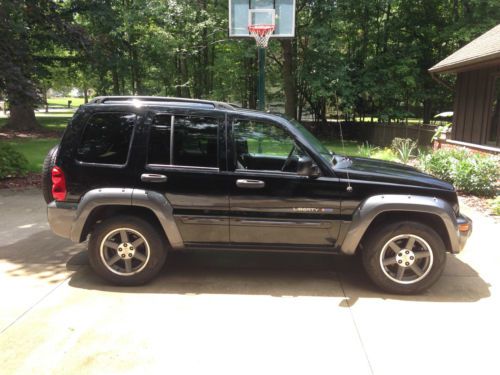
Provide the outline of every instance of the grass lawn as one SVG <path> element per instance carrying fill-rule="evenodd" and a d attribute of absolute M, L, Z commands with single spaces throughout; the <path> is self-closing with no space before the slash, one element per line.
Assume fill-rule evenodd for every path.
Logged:
<path fill-rule="evenodd" d="M 1 143 L 7 143 L 23 154 L 28 159 L 30 171 L 37 172 L 41 170 L 44 159 L 47 153 L 55 144 L 59 142 L 59 138 L 41 138 L 29 139 L 15 138 L 17 139 L 0 140 Z M 59 113 L 36 113 L 37 119 L 45 129 L 53 131 L 63 131 L 74 112 L 71 111 Z M 367 148 L 362 149 L 360 142 L 349 140 L 344 141 L 344 146 L 340 140 L 328 140 L 322 139 L 322 141 L 328 149 L 338 154 L 343 154 L 351 156 L 367 156 Z M 373 148 L 369 148 L 370 153 L 369 157 L 380 159 L 397 161 L 395 154 L 388 148 Z M 274 142 L 264 141 L 263 148 L 271 147 L 277 154 L 285 156 L 290 152 L 290 146 L 285 144 L 275 144 Z M 0 117 L 0 130 L 7 120 L 5 117 Z M 256 152 L 257 144 L 249 141 L 249 149 L 255 148 L 254 152 Z M 56 98 L 62 100 L 65 98 Z"/>
<path fill-rule="evenodd" d="M 352 156 L 360 156 L 359 148 L 360 144 L 356 141 L 352 141 L 344 140 L 344 146 L 340 140 L 321 140 L 324 145 L 331 151 L 337 154 Z"/>
<path fill-rule="evenodd" d="M 20 139 L 16 138 L 11 140 L 1 140 L 0 143 L 7 144 L 11 145 L 13 147 L 27 158 L 29 165 L 29 171 L 34 172 L 41 172 L 43 161 L 47 153 L 53 146 L 59 142 L 59 139 L 53 138 L 41 139 Z"/>
<path fill-rule="evenodd" d="M 45 114 L 47 113 L 36 113 L 36 118 L 45 129 L 53 131 L 60 131 L 64 130 L 68 122 L 72 117 L 74 112 L 64 112 L 55 114 L 51 113 Z M 0 117 L 0 129 L 5 125 L 8 119 L 7 117 Z"/>
<path fill-rule="evenodd" d="M 398 161 L 395 153 L 390 148 L 370 147 L 364 147 L 357 141 L 345 140 L 343 146 L 341 140 L 324 140 L 323 138 L 322 143 L 330 150 L 337 154 L 352 156 L 359 156 L 392 161 Z M 264 152 L 270 155 L 281 156 L 287 156 L 292 148 L 291 144 L 285 144 L 270 140 L 263 140 L 259 147 L 258 141 L 251 139 L 248 143 L 249 152 L 258 154 Z"/>
<path fill-rule="evenodd" d="M 33 172 L 40 172 L 42 167 L 43 161 L 47 153 L 53 146 L 59 142 L 59 138 L 17 139 L 4 140 L 0 140 L 0 143 L 5 143 L 10 145 L 25 156 L 28 160 L 29 164 L 29 170 Z M 363 156 L 363 155 L 359 148 L 359 144 L 355 141 L 344 141 L 345 145 L 345 153 L 343 149 L 340 141 L 334 140 L 336 141 L 328 141 L 324 143 L 329 149 L 337 153 L 353 156 Z M 373 149 L 371 156 L 373 158 L 396 161 L 397 159 L 392 151 L 387 148 L 382 149 Z M 283 150 L 285 155 L 289 152 L 288 147 L 287 150 Z"/>
<path fill-rule="evenodd" d="M 37 116 L 37 120 L 40 122 L 43 127 L 49 130 L 53 130 L 56 131 L 60 130 L 61 131 L 65 129 L 68 123 L 68 122 L 72 116 L 72 113 L 71 115 L 61 116 Z"/>
<path fill-rule="evenodd" d="M 47 153 L 53 146 L 59 142 L 59 138 L 16 138 L 14 139 L 8 139 L 0 140 L 0 143 L 5 143 L 12 146 L 27 158 L 29 165 L 29 171 L 34 172 L 40 172 L 42 167 L 43 161 Z M 56 115 L 42 113 L 44 114 L 37 113 L 35 118 L 40 122 L 44 129 L 52 131 L 63 131 L 72 115 L 73 115 L 73 111 L 68 113 L 59 113 Z M 7 118 L 1 116 L 0 121 L 0 131 L 7 121 Z"/>
<path fill-rule="evenodd" d="M 48 98 L 47 101 L 49 105 L 49 107 L 63 107 L 67 108 L 68 100 L 72 100 L 71 106 L 72 108 L 76 108 L 84 104 L 84 98 L 61 97 L 54 97 L 52 98 Z"/>

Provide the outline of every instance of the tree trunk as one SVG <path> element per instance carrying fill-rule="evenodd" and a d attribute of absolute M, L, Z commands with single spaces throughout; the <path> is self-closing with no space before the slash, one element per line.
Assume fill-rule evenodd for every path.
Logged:
<path fill-rule="evenodd" d="M 190 98 L 191 97 L 190 88 L 188 84 L 189 80 L 189 76 L 186 58 L 184 55 L 181 55 L 180 62 L 180 68 L 182 80 L 182 88 L 181 93 L 182 91 L 182 97 L 186 98 Z"/>
<path fill-rule="evenodd" d="M 176 76 L 176 86 L 175 84 L 176 92 L 176 96 L 178 97 L 182 97 L 182 93 L 181 86 L 182 85 L 181 78 L 180 59 L 179 55 L 177 55 L 175 56 Z"/>
<path fill-rule="evenodd" d="M 45 109 L 45 113 L 48 113 L 49 111 L 48 106 L 47 89 L 43 88 L 43 100 Z"/>
<path fill-rule="evenodd" d="M 425 124 L 429 124 L 431 120 L 432 116 L 432 101 L 428 99 L 426 99 L 423 104 L 424 108 L 423 113 L 423 123 Z"/>
<path fill-rule="evenodd" d="M 42 126 L 37 122 L 35 115 L 34 110 L 31 106 L 23 104 L 16 104 L 10 103 L 10 117 L 5 127 L 7 129 L 19 131 L 41 130 Z"/>
<path fill-rule="evenodd" d="M 257 69 L 257 57 L 255 54 L 255 58 L 248 58 L 246 67 L 247 81 L 247 95 L 248 108 L 253 109 L 257 109 L 257 77 L 256 73 Z"/>
<path fill-rule="evenodd" d="M 297 118 L 297 93 L 295 81 L 295 70 L 293 57 L 294 55 L 292 40 L 282 40 L 281 43 L 283 51 L 283 80 L 285 96 L 285 114 L 295 119 Z"/>
<path fill-rule="evenodd" d="M 112 68 L 112 72 L 113 90 L 113 95 L 120 95 L 120 90 L 119 77 L 116 65 L 115 67 Z"/>
<path fill-rule="evenodd" d="M 140 68 L 139 58 L 137 54 L 137 52 L 134 48 L 134 62 L 135 76 L 136 84 L 135 82 L 136 88 L 136 95 L 144 95 L 145 93 L 144 87 L 143 85 L 141 67 Z"/>

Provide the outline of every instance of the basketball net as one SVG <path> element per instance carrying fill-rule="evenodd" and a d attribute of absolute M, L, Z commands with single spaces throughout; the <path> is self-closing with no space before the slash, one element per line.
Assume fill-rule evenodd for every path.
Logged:
<path fill-rule="evenodd" d="M 249 33 L 253 36 L 256 41 L 257 46 L 263 48 L 267 48 L 270 37 L 274 31 L 275 29 L 275 25 L 249 25 L 248 28 Z"/>

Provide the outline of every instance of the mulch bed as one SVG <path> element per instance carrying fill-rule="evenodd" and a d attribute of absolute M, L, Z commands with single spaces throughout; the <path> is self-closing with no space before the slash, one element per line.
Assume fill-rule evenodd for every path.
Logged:
<path fill-rule="evenodd" d="M 494 218 L 500 220 L 500 216 L 494 214 L 491 209 L 488 198 L 481 198 L 476 196 L 466 195 L 459 195 L 461 200 L 469 207 L 483 214 Z"/>
<path fill-rule="evenodd" d="M 23 132 L 7 130 L 2 130 L 0 133 L 0 140 L 5 139 L 27 139 L 50 138 L 60 138 L 62 131 L 53 131 L 45 130 L 37 132 L 30 131 L 28 132 Z"/>
<path fill-rule="evenodd" d="M 32 172 L 23 177 L 17 177 L 2 179 L 0 179 L 0 189 L 22 190 L 28 188 L 41 188 L 41 173 Z"/>

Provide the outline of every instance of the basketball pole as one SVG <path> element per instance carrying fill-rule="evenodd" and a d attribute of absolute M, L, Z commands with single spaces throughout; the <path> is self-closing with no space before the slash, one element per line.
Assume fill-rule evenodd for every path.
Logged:
<path fill-rule="evenodd" d="M 262 47 L 258 47 L 258 63 L 259 67 L 258 78 L 258 109 L 264 112 L 265 108 L 265 60 L 266 50 Z"/>

